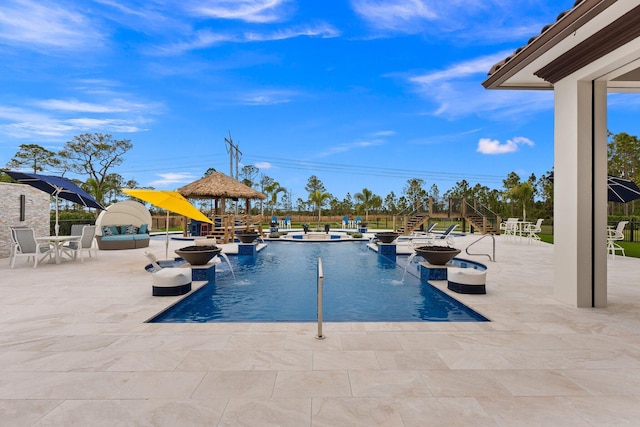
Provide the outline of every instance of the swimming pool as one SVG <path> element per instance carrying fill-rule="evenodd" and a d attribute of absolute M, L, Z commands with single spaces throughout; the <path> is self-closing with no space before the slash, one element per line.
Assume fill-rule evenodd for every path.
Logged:
<path fill-rule="evenodd" d="M 366 242 L 345 242 L 340 244 L 280 242 L 269 242 L 267 247 L 255 256 L 231 256 L 234 276 L 224 264 L 218 264 L 215 283 L 210 283 L 154 318 L 151 322 L 309 322 L 317 320 L 317 259 L 322 258 L 324 273 L 323 319 L 327 321 L 381 322 L 432 321 L 487 321 L 487 319 L 431 285 L 425 283 L 392 260 L 367 249 Z"/>

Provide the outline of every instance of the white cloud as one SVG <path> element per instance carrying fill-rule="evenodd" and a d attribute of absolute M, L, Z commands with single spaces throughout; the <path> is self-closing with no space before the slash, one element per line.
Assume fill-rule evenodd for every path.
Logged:
<path fill-rule="evenodd" d="M 75 133 L 82 132 L 114 132 L 131 133 L 145 131 L 146 129 L 140 127 L 134 121 L 113 119 L 74 118 L 65 120 L 42 116 L 37 117 L 31 116 L 29 121 L 15 121 L 11 123 L 0 125 L 0 132 L 15 138 L 26 139 L 38 137 L 59 137 L 57 138 L 69 137 Z"/>
<path fill-rule="evenodd" d="M 321 25 L 287 28 L 269 32 L 246 32 L 243 34 L 236 35 L 221 33 L 216 33 L 210 30 L 206 29 L 195 32 L 188 40 L 178 42 L 162 46 L 156 47 L 151 53 L 158 55 L 173 55 L 180 54 L 194 50 L 205 49 L 224 43 L 246 43 L 275 41 L 295 38 L 300 37 L 309 37 L 332 38 L 340 36 L 340 32 L 330 25 L 326 24 Z"/>
<path fill-rule="evenodd" d="M 454 64 L 444 69 L 412 76 L 406 80 L 424 97 L 432 101 L 436 105 L 428 114 L 450 118 L 456 118 L 468 115 L 486 116 L 492 119 L 501 118 L 520 118 L 543 110 L 553 110 L 553 91 L 494 91 L 486 90 L 481 84 L 491 66 L 507 56 L 507 52 L 501 52 L 496 54 L 480 57 Z"/>
<path fill-rule="evenodd" d="M 396 134 L 396 132 L 392 130 L 385 130 L 381 131 L 378 131 L 373 134 L 375 136 L 381 137 L 388 136 L 392 136 Z"/>
<path fill-rule="evenodd" d="M 359 149 L 377 146 L 383 145 L 385 142 L 379 139 L 378 140 L 366 141 L 360 141 L 349 143 L 341 144 L 336 146 L 330 147 L 326 150 L 322 152 L 318 153 L 318 157 L 326 157 L 335 154 L 347 152 L 354 150 Z"/>
<path fill-rule="evenodd" d="M 50 99 L 46 100 L 38 101 L 34 104 L 42 108 L 50 110 L 67 111 L 91 113 L 102 113 L 125 112 L 129 110 L 127 108 L 103 105 L 79 101 L 75 99 L 64 100 L 54 99 Z"/>
<path fill-rule="evenodd" d="M 435 11 L 422 0 L 352 0 L 352 6 L 355 12 L 359 15 L 370 25 L 378 29 L 405 32 L 413 32 L 420 28 L 423 21 L 431 21 L 437 18 Z"/>
<path fill-rule="evenodd" d="M 157 47 L 148 53 L 160 55 L 170 55 L 181 54 L 189 51 L 208 48 L 221 43 L 238 41 L 236 37 L 230 35 L 215 33 L 209 30 L 201 30 L 194 33 L 192 37 L 188 40 Z"/>
<path fill-rule="evenodd" d="M 514 138 L 503 143 L 497 140 L 488 138 L 481 138 L 478 143 L 477 151 L 483 154 L 502 154 L 515 152 L 519 150 L 519 146 L 526 145 L 531 147 L 534 146 L 534 142 L 525 137 L 514 137 Z"/>
<path fill-rule="evenodd" d="M 544 25 L 555 20 L 557 13 L 552 10 L 543 10 L 537 1 L 519 1 L 516 8 L 513 0 L 351 0 L 352 10 L 375 32 L 369 37 L 383 37 L 395 34 L 424 34 L 432 42 L 445 39 L 450 43 L 472 46 L 488 43 L 501 43 L 512 41 L 522 44 L 533 35 L 539 34 Z"/>
<path fill-rule="evenodd" d="M 239 20 L 252 23 L 268 23 L 281 21 L 287 16 L 288 10 L 282 6 L 287 4 L 290 0 L 199 0 L 182 4 L 184 8 L 193 14 L 202 17 L 233 20 Z"/>
<path fill-rule="evenodd" d="M 334 38 L 339 36 L 340 32 L 332 26 L 327 24 L 312 26 L 298 27 L 283 29 L 274 32 L 266 33 L 249 32 L 244 34 L 244 39 L 249 42 L 264 41 L 271 41 L 282 40 L 305 36 L 308 37 Z"/>
<path fill-rule="evenodd" d="M 244 94 L 240 94 L 238 102 L 245 105 L 252 105 L 256 106 L 265 105 L 273 105 L 289 103 L 293 97 L 297 95 L 294 91 L 272 89 L 274 90 L 262 90 L 250 92 Z"/>
<path fill-rule="evenodd" d="M 86 16 L 78 12 L 66 9 L 58 3 L 52 3 L 44 1 L 16 0 L 5 0 L 0 8 L 0 40 L 9 45 L 17 44 L 21 46 L 38 50 L 53 49 L 66 49 L 73 50 L 90 47 L 94 50 L 103 43 L 103 36 L 98 29 L 98 25 Z"/>
<path fill-rule="evenodd" d="M 511 51 L 504 51 L 494 54 L 476 58 L 455 64 L 445 69 L 412 77 L 409 80 L 414 83 L 425 86 L 429 86 L 443 82 L 465 78 L 476 75 L 486 74 L 492 66 L 509 55 Z"/>
<path fill-rule="evenodd" d="M 260 169 L 270 169 L 274 166 L 271 163 L 267 162 L 257 162 L 253 165 L 256 167 Z"/>
<path fill-rule="evenodd" d="M 168 187 L 175 186 L 175 184 L 179 184 L 188 183 L 194 181 L 197 177 L 190 173 L 167 173 L 157 174 L 160 178 L 153 181 L 149 183 L 150 186 L 157 187 Z"/>
<path fill-rule="evenodd" d="M 63 123 L 68 123 L 76 130 L 87 132 L 94 131 L 101 131 L 116 132 L 131 133 L 140 132 L 146 130 L 137 126 L 134 122 L 128 120 L 114 119 L 105 119 L 83 118 L 76 118 L 72 119 L 64 120 Z"/>

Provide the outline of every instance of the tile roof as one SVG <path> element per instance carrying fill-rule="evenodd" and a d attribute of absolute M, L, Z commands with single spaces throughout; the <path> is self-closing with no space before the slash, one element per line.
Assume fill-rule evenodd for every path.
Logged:
<path fill-rule="evenodd" d="M 509 56 L 492 66 L 488 73 L 489 78 L 482 84 L 486 87 L 499 87 L 498 80 L 505 77 L 507 73 L 525 65 L 553 47 L 558 41 L 557 37 L 563 38 L 588 22 L 617 0 L 576 0 L 572 8 L 561 12 L 553 23 L 544 26 L 539 33 L 528 40 L 527 44 L 518 48 Z"/>
<path fill-rule="evenodd" d="M 558 22 L 565 16 L 575 10 L 577 5 L 585 1 L 586 0 L 576 0 L 572 8 L 562 12 L 558 15 L 555 22 L 550 24 L 545 25 L 541 30 L 539 34 L 532 37 L 528 40 L 527 44 L 516 49 L 513 54 L 509 56 L 497 63 L 493 65 L 487 75 L 492 75 L 497 71 L 505 64 L 510 61 L 513 57 L 519 53 L 528 46 L 532 44 L 536 40 L 543 34 L 546 32 Z"/>

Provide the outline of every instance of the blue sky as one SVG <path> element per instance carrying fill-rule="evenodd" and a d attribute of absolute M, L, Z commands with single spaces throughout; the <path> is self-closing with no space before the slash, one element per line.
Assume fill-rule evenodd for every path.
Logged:
<path fill-rule="evenodd" d="M 304 188 L 310 175 L 316 175 L 338 199 L 367 188 L 384 198 L 392 190 L 399 196 L 409 178 L 422 178 L 427 189 L 436 184 L 442 193 L 463 179 L 498 189 L 512 170 L 525 179 L 532 173 L 539 176 L 553 167 L 553 93 L 549 91 L 486 91 L 481 84 L 491 66 L 525 43 L 561 12 L 572 7 L 575 0 L 371 0 L 331 1 L 259 0 L 82 0 L 4 0 L 0 6 L 0 53 L 3 57 L 0 78 L 0 164 L 6 164 L 21 144 L 39 144 L 55 152 L 81 133 L 110 133 L 117 139 L 130 139 L 134 146 L 115 173 L 159 189 L 174 189 L 201 177 L 210 166 L 229 175 L 229 155 L 223 138 L 231 136 L 242 153 L 239 166 L 254 165 L 292 192 L 293 199 L 308 198 Z M 610 95 L 609 130 L 640 135 L 638 116 L 640 101 L 637 95 Z"/>

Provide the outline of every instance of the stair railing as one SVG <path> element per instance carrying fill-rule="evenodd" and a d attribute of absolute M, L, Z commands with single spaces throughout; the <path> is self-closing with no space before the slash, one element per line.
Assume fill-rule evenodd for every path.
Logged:
<path fill-rule="evenodd" d="M 483 225 L 482 223 L 483 230 L 487 230 L 487 225 L 491 225 L 494 230 L 499 230 L 499 216 L 491 210 L 486 206 L 474 199 L 474 205 L 465 200 L 465 207 L 467 211 L 472 213 L 483 218 Z"/>

